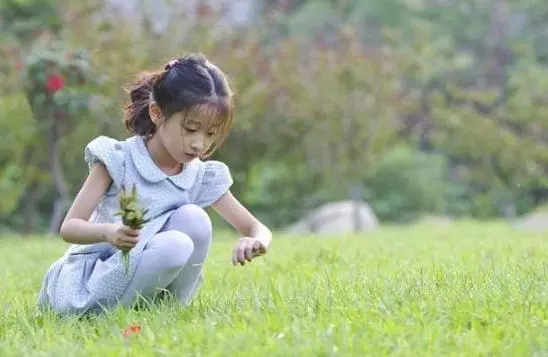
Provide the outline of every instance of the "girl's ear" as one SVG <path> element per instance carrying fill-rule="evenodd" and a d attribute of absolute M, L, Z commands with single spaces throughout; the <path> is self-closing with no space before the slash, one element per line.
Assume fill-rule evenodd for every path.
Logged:
<path fill-rule="evenodd" d="M 153 123 L 157 126 L 161 125 L 164 120 L 163 116 L 159 107 L 156 103 L 152 102 L 149 106 L 149 115 Z"/>

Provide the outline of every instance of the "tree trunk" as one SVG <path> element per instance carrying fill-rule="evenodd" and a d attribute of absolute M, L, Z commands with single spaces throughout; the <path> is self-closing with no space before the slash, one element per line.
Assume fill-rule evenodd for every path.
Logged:
<path fill-rule="evenodd" d="M 23 210 L 24 214 L 23 221 L 24 226 L 23 229 L 23 234 L 27 235 L 36 232 L 36 218 L 38 214 L 38 209 L 37 209 L 39 198 L 39 190 L 36 184 L 31 184 L 26 190 L 25 194 L 23 198 Z"/>
<path fill-rule="evenodd" d="M 505 81 L 504 64 L 505 60 L 504 55 L 504 41 L 506 37 L 506 32 L 508 20 L 508 10 L 507 5 L 504 0 L 492 0 L 492 16 L 489 30 L 486 36 L 486 42 L 489 54 L 487 60 L 488 65 L 487 84 L 502 90 L 505 86 Z"/>
<path fill-rule="evenodd" d="M 59 233 L 60 227 L 70 204 L 70 200 L 68 186 L 63 171 L 61 160 L 60 145 L 60 135 L 58 135 L 58 125 L 54 125 L 56 130 L 53 130 L 48 143 L 50 150 L 49 157 L 50 155 L 51 169 L 54 179 L 56 189 L 58 196 L 53 205 L 53 210 L 51 218 L 49 232 L 55 234 Z"/>
<path fill-rule="evenodd" d="M 60 197 L 55 200 L 53 207 L 53 213 L 50 222 L 50 227 L 49 229 L 50 233 L 57 234 L 59 233 L 61 225 L 65 217 L 66 211 L 67 213 L 69 201 L 62 197 Z"/>

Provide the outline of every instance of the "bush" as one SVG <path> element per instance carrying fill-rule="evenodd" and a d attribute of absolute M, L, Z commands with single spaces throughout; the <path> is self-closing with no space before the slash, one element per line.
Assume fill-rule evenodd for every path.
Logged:
<path fill-rule="evenodd" d="M 366 199 L 381 221 L 405 222 L 416 218 L 422 214 L 447 214 L 451 212 L 466 210 L 466 208 L 451 207 L 454 200 L 450 197 L 457 197 L 463 189 L 457 184 L 450 182 L 447 177 L 448 163 L 444 157 L 436 154 L 420 152 L 404 145 L 399 145 L 387 152 L 375 167 L 371 168 L 371 173 L 365 181 L 366 189 Z"/>
<path fill-rule="evenodd" d="M 282 162 L 275 163 L 267 161 L 254 165 L 251 171 L 248 185 L 242 197 L 248 207 L 264 222 L 273 228 L 279 228 L 294 222 L 299 219 L 310 210 L 325 202 L 339 198 L 336 193 L 335 188 L 323 185 L 321 179 L 310 173 L 306 165 L 292 165 Z"/>

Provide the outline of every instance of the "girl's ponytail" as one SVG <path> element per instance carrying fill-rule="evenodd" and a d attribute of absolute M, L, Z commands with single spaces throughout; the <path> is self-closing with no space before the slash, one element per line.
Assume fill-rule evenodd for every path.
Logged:
<path fill-rule="evenodd" d="M 161 80 L 163 72 L 143 72 L 137 76 L 137 82 L 127 90 L 130 98 L 130 102 L 124 106 L 124 117 L 125 127 L 131 132 L 137 135 L 146 136 L 154 134 L 156 127 L 149 114 L 149 106 L 151 99 L 151 93 L 153 92 L 153 88 Z"/>

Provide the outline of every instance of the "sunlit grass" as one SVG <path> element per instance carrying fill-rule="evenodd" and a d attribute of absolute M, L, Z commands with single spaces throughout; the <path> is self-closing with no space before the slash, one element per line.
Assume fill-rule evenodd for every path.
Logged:
<path fill-rule="evenodd" d="M 520 232 L 498 223 L 463 223 L 455 226 L 424 226 L 389 228 L 357 236 L 315 238 L 283 236 L 277 237 L 270 253 L 245 268 L 230 265 L 232 242 L 225 233 L 216 241 L 207 264 L 205 284 L 191 307 L 182 308 L 174 304 L 159 305 L 147 310 L 113 310 L 110 315 L 84 320 L 36 315 L 34 306 L 45 268 L 66 249 L 61 240 L 49 239 L 6 237 L 0 240 L 3 260 L 0 275 L 0 307 L 3 311 L 0 327 L 0 356 L 299 356 L 476 356 L 485 355 L 508 356 L 548 356 L 548 236 Z M 135 323 L 142 328 L 130 337 L 123 337 L 123 331 Z"/>

